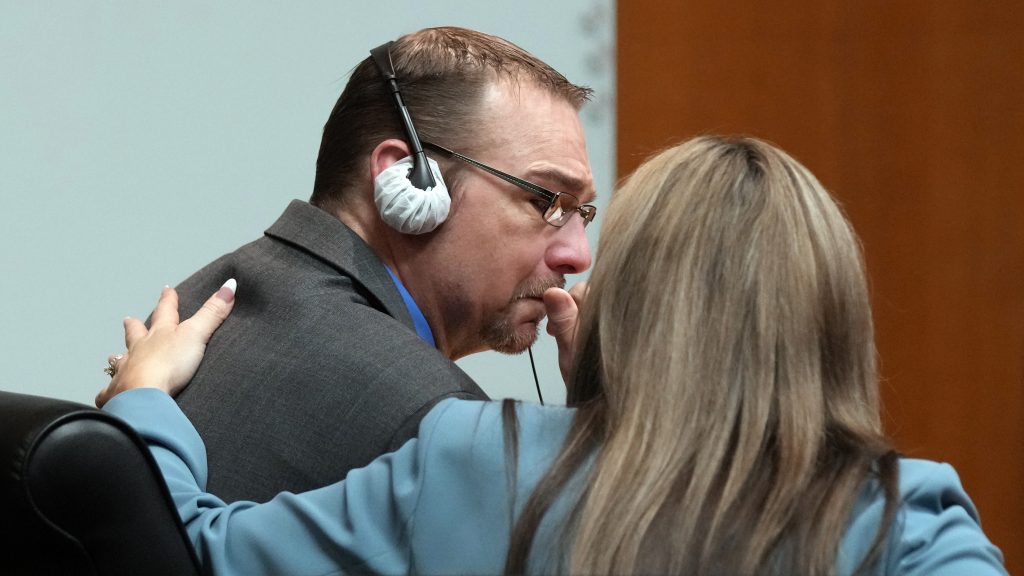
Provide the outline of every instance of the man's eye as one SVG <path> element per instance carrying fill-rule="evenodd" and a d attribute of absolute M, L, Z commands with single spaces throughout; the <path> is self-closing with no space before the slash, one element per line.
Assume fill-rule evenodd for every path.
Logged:
<path fill-rule="evenodd" d="M 534 198 L 529 201 L 541 214 L 545 214 L 550 206 L 550 202 L 546 200 L 539 198 Z"/>

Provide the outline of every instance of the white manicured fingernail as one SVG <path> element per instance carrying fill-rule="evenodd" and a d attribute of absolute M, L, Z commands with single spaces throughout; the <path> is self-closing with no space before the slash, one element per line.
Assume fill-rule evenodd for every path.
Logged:
<path fill-rule="evenodd" d="M 237 285 L 236 279 L 230 279 L 217 291 L 216 296 L 226 302 L 231 302 L 234 298 Z"/>

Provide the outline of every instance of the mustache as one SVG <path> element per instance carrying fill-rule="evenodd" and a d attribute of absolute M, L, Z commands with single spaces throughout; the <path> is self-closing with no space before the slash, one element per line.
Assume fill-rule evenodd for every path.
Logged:
<path fill-rule="evenodd" d="M 538 278 L 530 279 L 520 286 L 514 295 L 512 300 L 517 300 L 531 298 L 540 298 L 547 289 L 555 287 L 564 289 L 565 283 L 565 278 L 561 276 L 554 276 L 546 278 Z"/>

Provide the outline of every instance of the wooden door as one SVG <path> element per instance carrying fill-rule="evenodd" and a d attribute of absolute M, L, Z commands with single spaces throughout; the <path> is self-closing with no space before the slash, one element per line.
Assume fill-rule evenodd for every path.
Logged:
<path fill-rule="evenodd" d="M 623 177 L 653 151 L 699 133 L 746 133 L 773 141 L 805 163 L 841 201 L 863 241 L 873 296 L 887 430 L 903 453 L 952 463 L 979 508 L 985 530 L 1005 554 L 1010 572 L 1024 572 L 1024 375 L 1024 2 L 953 0 L 791 0 L 764 2 L 618 1 L 617 170 Z"/>

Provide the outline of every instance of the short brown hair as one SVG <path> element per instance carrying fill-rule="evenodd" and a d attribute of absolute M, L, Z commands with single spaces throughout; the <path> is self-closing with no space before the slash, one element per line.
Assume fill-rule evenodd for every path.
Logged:
<path fill-rule="evenodd" d="M 564 76 L 525 50 L 501 38 L 464 28 L 441 27 L 427 29 L 404 35 L 391 45 L 391 54 L 403 98 L 422 140 L 434 140 L 459 150 L 472 151 L 474 131 L 483 121 L 480 103 L 488 85 L 501 77 L 513 82 L 526 80 L 546 89 L 578 109 L 589 99 L 593 90 L 570 83 Z M 343 203 L 345 191 L 356 181 L 358 168 L 375 145 L 388 138 L 405 138 L 393 100 L 387 92 L 383 78 L 371 58 L 367 57 L 354 70 L 324 127 L 311 203 L 333 211 Z"/>

